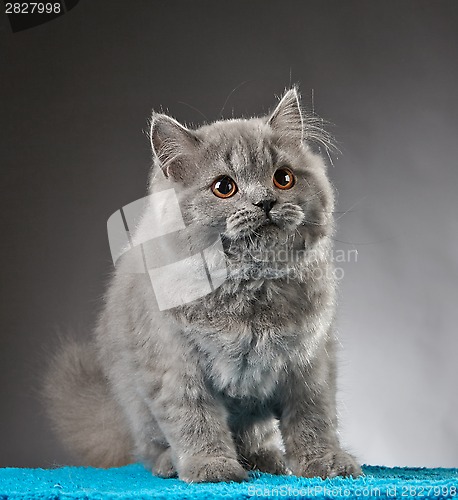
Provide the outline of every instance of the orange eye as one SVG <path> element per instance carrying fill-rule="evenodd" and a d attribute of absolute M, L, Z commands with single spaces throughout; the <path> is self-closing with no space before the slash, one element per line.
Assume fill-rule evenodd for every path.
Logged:
<path fill-rule="evenodd" d="M 220 198 L 228 198 L 234 195 L 237 191 L 237 186 L 234 180 L 228 176 L 221 176 L 214 181 L 211 187 L 213 194 Z"/>
<path fill-rule="evenodd" d="M 273 182 L 276 187 L 280 189 L 284 190 L 292 188 L 295 182 L 295 177 L 291 170 L 285 167 L 283 167 L 276 170 L 273 177 Z"/>

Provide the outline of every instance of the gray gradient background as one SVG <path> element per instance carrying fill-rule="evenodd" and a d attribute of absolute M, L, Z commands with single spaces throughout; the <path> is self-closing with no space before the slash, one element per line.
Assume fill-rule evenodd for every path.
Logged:
<path fill-rule="evenodd" d="M 458 310 L 458 132 L 458 1 L 260 1 L 82 1 L 72 11 L 53 22 L 12 35 L 5 15 L 0 16 L 0 102 L 1 194 L 0 466 L 49 466 L 70 461 L 50 431 L 36 398 L 37 381 L 58 329 L 72 329 L 80 336 L 88 336 L 111 265 L 105 224 L 112 211 L 144 195 L 150 156 L 148 142 L 142 132 L 151 109 L 163 107 L 183 122 L 198 123 L 204 119 L 184 101 L 214 120 L 231 90 L 246 81 L 229 99 L 223 116 L 264 113 L 291 80 L 300 84 L 306 106 L 310 107 L 313 88 L 315 111 L 337 125 L 332 129 L 343 151 L 329 172 L 339 193 L 339 211 L 351 210 L 339 220 L 338 248 L 358 250 L 358 261 L 345 264 L 338 322 L 342 343 L 340 388 L 342 439 L 365 463 L 395 465 L 458 466 L 457 336 Z"/>

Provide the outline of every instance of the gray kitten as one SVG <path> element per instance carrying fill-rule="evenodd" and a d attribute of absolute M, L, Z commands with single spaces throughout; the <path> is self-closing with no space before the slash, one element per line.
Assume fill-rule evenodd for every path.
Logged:
<path fill-rule="evenodd" d="M 164 114 L 153 114 L 151 129 L 154 164 L 150 180 L 150 193 L 165 183 L 174 187 L 187 230 L 168 249 L 177 253 L 185 246 L 191 253 L 203 250 L 220 234 L 226 276 L 210 293 L 172 308 L 161 310 L 147 274 L 129 272 L 130 258 L 121 258 L 110 284 L 91 345 L 67 340 L 52 363 L 45 384 L 49 411 L 60 437 L 86 465 L 108 467 L 140 460 L 161 477 L 179 477 L 186 482 L 245 480 L 250 468 L 271 473 L 324 477 L 358 475 L 361 471 L 354 458 L 340 447 L 336 430 L 334 321 L 336 290 L 331 261 L 334 196 L 322 158 L 312 151 L 308 139 L 318 135 L 312 118 L 301 111 L 297 90 L 288 90 L 271 115 L 262 118 L 225 120 L 191 131 Z M 147 205 L 132 239 L 141 241 L 152 225 Z M 177 295 L 181 293 L 178 281 L 172 284 Z"/>

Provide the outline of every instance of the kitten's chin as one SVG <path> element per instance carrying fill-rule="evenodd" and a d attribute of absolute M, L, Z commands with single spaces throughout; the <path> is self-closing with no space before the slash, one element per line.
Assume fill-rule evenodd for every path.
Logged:
<path fill-rule="evenodd" d="M 273 239 L 281 239 L 293 235 L 301 225 L 302 218 L 292 219 L 294 220 L 282 218 L 277 219 L 273 217 L 268 217 L 255 224 L 251 223 L 241 227 L 227 229 L 225 234 L 229 239 L 234 240 L 249 238 L 253 238 L 260 239 L 264 238 Z"/>
<path fill-rule="evenodd" d="M 280 224 L 271 219 L 262 221 L 259 225 L 253 227 L 237 228 L 237 230 L 227 230 L 223 235 L 223 246 L 235 249 L 240 247 L 247 248 L 274 248 L 281 247 L 290 248 L 311 249 L 324 238 L 328 237 L 332 229 L 329 225 L 321 224 L 316 226 L 304 223 L 299 220 L 287 220 L 283 219 Z"/>
<path fill-rule="evenodd" d="M 238 228 L 236 231 L 229 229 L 224 233 L 225 239 L 226 239 L 235 243 L 242 242 L 250 242 L 253 244 L 258 245 L 263 243 L 269 245 L 282 242 L 283 244 L 290 239 L 290 237 L 298 234 L 297 231 L 298 225 L 293 225 L 281 226 L 272 220 L 271 219 L 260 222 L 261 223 L 253 227 Z"/>
<path fill-rule="evenodd" d="M 233 241 L 248 239 L 263 239 L 264 237 L 271 236 L 269 237 L 284 235 L 284 232 L 277 223 L 270 219 L 266 219 L 254 224 L 252 223 L 242 227 L 232 228 L 228 228 L 225 233 L 225 236 L 229 239 Z"/>

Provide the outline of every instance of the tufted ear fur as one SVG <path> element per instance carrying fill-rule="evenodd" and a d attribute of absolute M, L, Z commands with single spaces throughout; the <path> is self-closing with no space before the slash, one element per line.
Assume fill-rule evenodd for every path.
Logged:
<path fill-rule="evenodd" d="M 268 123 L 275 132 L 277 132 L 280 138 L 287 138 L 296 142 L 301 143 L 303 139 L 304 129 L 303 117 L 300 104 L 300 98 L 297 89 L 294 87 L 284 94 L 277 106 L 268 119 Z"/>
<path fill-rule="evenodd" d="M 182 169 L 185 168 L 186 160 L 192 156 L 199 145 L 200 141 L 193 131 L 185 127 L 174 119 L 164 114 L 154 113 L 151 120 L 150 139 L 153 152 L 161 167 L 166 177 L 172 177 L 177 180 L 182 178 Z"/>

